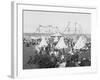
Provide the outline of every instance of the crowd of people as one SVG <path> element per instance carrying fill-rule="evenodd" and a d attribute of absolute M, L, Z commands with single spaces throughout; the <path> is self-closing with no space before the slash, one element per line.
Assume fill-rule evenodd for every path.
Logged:
<path fill-rule="evenodd" d="M 35 50 L 35 56 L 33 56 L 31 55 L 27 63 L 28 65 L 33 66 L 31 65 L 36 64 L 39 66 L 36 68 L 49 68 L 64 67 L 73 67 L 86 66 L 90 66 L 91 64 L 91 56 L 90 58 L 91 54 L 90 56 L 91 52 L 91 42 L 88 42 L 84 40 L 83 42 L 82 39 L 80 43 L 78 38 L 76 41 L 76 43 L 73 38 L 64 37 L 60 36 L 59 38 L 58 36 L 58 40 L 55 40 L 55 37 L 44 38 L 34 39 L 33 38 L 28 40 L 24 38 L 23 42 L 26 47 L 31 47 L 29 46 L 33 47 L 33 50 Z M 79 49 L 78 47 L 79 45 Z"/>

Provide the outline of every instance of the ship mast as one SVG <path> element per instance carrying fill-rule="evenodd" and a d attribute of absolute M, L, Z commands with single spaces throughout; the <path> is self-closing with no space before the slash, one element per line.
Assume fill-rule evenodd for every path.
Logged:
<path fill-rule="evenodd" d="M 69 34 L 70 30 L 69 26 L 71 22 L 69 21 L 63 32 L 65 33 L 67 31 Z"/>

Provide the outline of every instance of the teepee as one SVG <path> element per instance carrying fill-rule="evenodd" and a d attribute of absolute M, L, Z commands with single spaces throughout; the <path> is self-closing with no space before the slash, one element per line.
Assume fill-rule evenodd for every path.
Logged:
<path fill-rule="evenodd" d="M 55 47 L 55 48 L 60 49 L 67 48 L 69 47 L 65 44 L 64 39 L 64 37 L 61 37 L 59 41 Z"/>
<path fill-rule="evenodd" d="M 80 49 L 84 47 L 85 45 L 87 40 L 86 39 L 84 36 L 80 36 L 74 47 L 74 49 Z"/>
<path fill-rule="evenodd" d="M 45 39 L 45 37 L 42 37 L 42 40 L 38 46 L 39 47 L 43 47 L 48 45 Z"/>

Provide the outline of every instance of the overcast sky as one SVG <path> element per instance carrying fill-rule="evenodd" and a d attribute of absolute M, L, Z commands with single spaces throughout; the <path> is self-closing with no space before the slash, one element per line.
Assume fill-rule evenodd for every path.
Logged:
<path fill-rule="evenodd" d="M 71 24 L 69 27 L 74 27 L 73 23 L 74 24 L 76 22 L 81 25 L 81 28 L 83 33 L 87 33 L 90 34 L 91 30 L 91 15 L 90 14 L 86 14 L 74 13 L 64 13 L 54 12 L 50 12 L 36 11 L 24 11 L 24 33 L 31 33 L 35 32 L 36 28 L 39 27 L 40 24 L 45 26 L 49 25 L 58 26 L 59 30 L 62 31 L 64 30 L 70 20 Z"/>

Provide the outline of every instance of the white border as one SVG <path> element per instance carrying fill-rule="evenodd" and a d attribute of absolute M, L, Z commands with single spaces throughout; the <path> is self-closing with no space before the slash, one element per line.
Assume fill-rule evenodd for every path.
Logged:
<path fill-rule="evenodd" d="M 87 13 L 91 13 L 91 32 L 92 30 L 91 34 L 92 42 L 91 41 L 92 45 L 96 45 L 95 44 L 95 39 L 93 38 L 95 35 L 94 28 L 96 25 L 96 8 L 92 8 L 80 7 L 62 6 L 46 5 L 39 5 L 33 4 L 35 5 L 30 4 L 20 3 L 15 3 L 14 1 L 13 6 L 13 13 L 12 13 L 14 17 L 13 20 L 14 20 L 12 26 L 14 26 L 13 31 L 13 35 L 11 36 L 15 39 L 13 39 L 13 45 L 14 43 L 13 47 L 14 47 L 12 51 L 12 61 L 13 59 L 12 65 L 13 63 L 12 68 L 12 77 L 16 78 L 21 77 L 19 78 L 23 77 L 21 78 L 26 77 L 37 77 L 35 76 L 40 77 L 40 76 L 57 75 L 67 74 L 74 73 L 83 73 L 92 72 L 96 72 L 96 61 L 97 63 L 96 58 L 96 56 L 95 51 L 96 53 L 96 48 L 93 46 L 92 47 L 91 56 L 92 64 L 91 62 L 91 67 L 79 67 L 67 68 L 47 69 L 39 69 L 27 70 L 23 70 L 23 66 L 22 61 L 23 63 L 22 59 L 23 61 L 22 57 L 23 57 L 22 53 L 23 55 L 22 46 L 23 48 L 22 41 L 22 30 L 23 32 L 22 27 L 22 13 L 23 9 L 28 10 L 38 10 L 53 11 L 68 12 L 76 12 Z"/>

